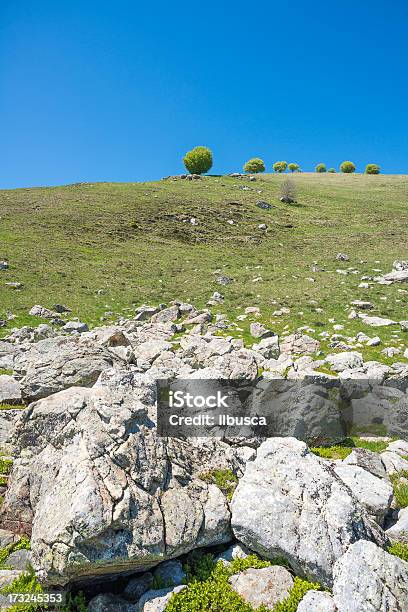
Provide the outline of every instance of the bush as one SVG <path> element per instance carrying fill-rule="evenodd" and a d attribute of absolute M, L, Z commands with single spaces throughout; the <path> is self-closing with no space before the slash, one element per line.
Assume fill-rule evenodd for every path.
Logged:
<path fill-rule="evenodd" d="M 280 191 L 280 197 L 281 201 L 283 201 L 287 203 L 291 203 L 296 202 L 297 193 L 296 184 L 294 180 L 290 178 L 283 181 Z"/>
<path fill-rule="evenodd" d="M 369 164 L 366 166 L 365 173 L 366 174 L 376 175 L 380 173 L 380 166 L 376 164 Z"/>
<path fill-rule="evenodd" d="M 285 172 L 286 169 L 288 165 L 286 161 L 279 161 L 281 162 L 276 162 L 273 166 L 273 170 L 276 172 L 281 173 Z"/>
<path fill-rule="evenodd" d="M 321 163 L 316 166 L 315 171 L 318 173 L 325 173 L 326 171 L 326 165 L 323 163 Z"/>
<path fill-rule="evenodd" d="M 341 164 L 340 169 L 342 173 L 354 173 L 356 169 L 356 167 L 354 163 L 350 161 L 345 161 Z"/>
<path fill-rule="evenodd" d="M 288 168 L 292 173 L 296 171 L 296 173 L 300 169 L 298 164 L 294 163 L 289 163 L 288 166 Z"/>
<path fill-rule="evenodd" d="M 329 168 L 328 171 L 328 173 L 336 173 L 336 172 L 335 168 Z"/>
<path fill-rule="evenodd" d="M 405 561 L 408 562 L 408 545 L 405 544 L 400 542 L 394 542 L 386 549 L 389 553 L 399 557 L 400 558 Z"/>
<path fill-rule="evenodd" d="M 198 146 L 193 149 L 187 153 L 183 159 L 183 162 L 187 170 L 192 174 L 198 174 L 200 175 L 209 171 L 212 166 L 213 162 L 213 158 L 211 150 L 209 148 L 202 146 Z"/>
<path fill-rule="evenodd" d="M 246 162 L 243 168 L 245 172 L 250 173 L 257 173 L 264 172 L 265 170 L 265 165 L 263 160 L 259 158 L 252 158 Z"/>

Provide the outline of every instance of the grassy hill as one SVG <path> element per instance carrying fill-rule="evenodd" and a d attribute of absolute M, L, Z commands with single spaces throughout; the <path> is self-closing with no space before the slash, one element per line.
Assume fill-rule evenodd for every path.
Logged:
<path fill-rule="evenodd" d="M 166 302 L 178 298 L 203 307 L 215 290 L 225 294 L 225 304 L 218 308 L 233 320 L 248 306 L 260 306 L 263 321 L 278 332 L 308 324 L 316 330 L 333 332 L 333 319 L 346 327 L 341 333 L 351 335 L 362 329 L 370 335 L 381 335 L 384 344 L 368 353 L 375 357 L 384 346 L 400 344 L 397 337 L 404 338 L 398 327 L 374 329 L 348 319 L 346 308 L 353 299 L 369 299 L 375 306 L 373 313 L 399 320 L 408 318 L 406 286 L 372 284 L 369 289 L 358 288 L 362 275 L 373 276 L 390 271 L 394 259 L 407 259 L 408 204 L 408 176 L 386 176 L 301 174 L 294 176 L 298 190 L 298 204 L 285 205 L 278 200 L 280 184 L 287 176 L 263 175 L 254 182 L 228 177 L 205 177 L 199 181 L 171 180 L 146 183 L 83 183 L 59 187 L 6 190 L 0 191 L 0 259 L 9 259 L 9 270 L 0 272 L 0 318 L 6 318 L 8 310 L 17 317 L 0 331 L 4 335 L 11 327 L 39 323 L 39 319 L 26 314 L 35 303 L 50 307 L 56 302 L 68 305 L 76 316 L 92 325 L 132 312 L 139 304 Z M 221 287 L 215 279 L 219 272 L 233 279 L 231 284 Z M 249 319 L 239 323 L 238 333 L 247 337 Z M 24 288 L 18 292 L 4 283 L 13 281 L 23 282 Z M 283 306 L 291 309 L 290 314 L 275 317 L 271 314 Z M 273 204 L 272 210 L 262 210 L 255 205 L 260 200 Z M 343 263 L 335 260 L 337 252 L 347 253 L 351 260 Z M 336 270 L 354 268 L 358 273 L 339 274 Z M 311 272 L 314 261 L 325 271 Z M 268 224 L 267 232 L 257 229 L 260 223 Z"/>

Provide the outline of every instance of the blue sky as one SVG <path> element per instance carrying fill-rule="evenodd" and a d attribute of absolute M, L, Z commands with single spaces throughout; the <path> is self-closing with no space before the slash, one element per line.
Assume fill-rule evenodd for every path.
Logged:
<path fill-rule="evenodd" d="M 250 156 L 263 157 L 269 169 L 275 160 L 298 162 L 304 170 L 311 170 L 319 161 L 337 167 L 342 160 L 351 159 L 361 169 L 369 162 L 379 163 L 384 172 L 408 173 L 407 70 L 408 3 L 404 1 L 360 0 L 356 2 L 299 1 L 217 2 L 168 2 L 48 0 L 2 0 L 0 7 L 0 188 L 63 184 L 82 181 L 125 181 L 148 180 L 183 171 L 181 159 L 185 151 L 196 145 L 207 145 L 214 151 L 214 173 L 237 171 Z"/>

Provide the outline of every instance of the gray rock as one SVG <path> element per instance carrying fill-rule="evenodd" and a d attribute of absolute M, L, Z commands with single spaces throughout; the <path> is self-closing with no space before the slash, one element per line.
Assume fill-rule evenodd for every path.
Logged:
<path fill-rule="evenodd" d="M 57 335 L 54 329 L 50 326 L 46 324 L 40 324 L 39 326 L 35 328 L 33 334 L 33 338 L 36 342 L 47 338 L 54 337 Z"/>
<path fill-rule="evenodd" d="M 408 261 L 404 261 L 400 260 L 400 261 L 397 260 L 393 262 L 393 269 L 399 271 L 404 270 L 408 270 Z"/>
<path fill-rule="evenodd" d="M 312 454 L 304 443 L 292 438 L 270 438 L 259 447 L 256 460 L 247 464 L 244 476 L 239 482 L 231 503 L 233 532 L 236 538 L 250 548 L 268 559 L 281 555 L 286 558 L 297 573 L 317 581 L 326 586 L 332 585 L 332 565 L 347 549 L 349 545 L 359 539 L 365 539 L 384 542 L 383 532 L 370 519 L 366 511 L 358 502 L 350 490 L 325 462 Z"/>
<path fill-rule="evenodd" d="M 159 309 L 155 307 L 143 306 L 137 310 L 137 315 L 133 318 L 137 321 L 146 321 L 150 319 L 154 315 L 159 312 Z"/>
<path fill-rule="evenodd" d="M 270 210 L 272 207 L 272 205 L 264 201 L 258 201 L 257 203 L 256 201 L 256 206 L 261 209 L 264 210 Z"/>
<path fill-rule="evenodd" d="M 11 376 L 7 375 L 0 375 L 0 403 L 13 404 L 21 404 L 22 399 L 21 392 L 20 383 Z"/>
<path fill-rule="evenodd" d="M 98 595 L 92 599 L 89 603 L 87 608 L 88 612 L 134 612 L 134 606 L 130 604 L 120 597 L 116 595 L 109 593 L 104 593 Z"/>
<path fill-rule="evenodd" d="M 346 465 L 354 465 L 359 466 L 370 473 L 379 478 L 385 478 L 387 475 L 384 465 L 379 454 L 364 448 L 354 448 L 352 451 L 342 462 Z"/>
<path fill-rule="evenodd" d="M 245 601 L 256 609 L 262 605 L 271 609 L 279 602 L 288 597 L 294 581 L 291 575 L 286 568 L 278 565 L 272 565 L 272 566 L 259 569 L 250 568 L 229 578 L 229 582 L 231 586 Z"/>
<path fill-rule="evenodd" d="M 276 335 L 266 338 L 262 338 L 260 342 L 252 346 L 252 350 L 253 350 L 259 353 L 266 359 L 275 359 L 279 357 L 279 337 Z"/>
<path fill-rule="evenodd" d="M 320 347 L 320 342 L 314 339 L 307 335 L 299 333 L 295 333 L 288 336 L 281 342 L 281 353 L 309 354 L 317 351 Z"/>
<path fill-rule="evenodd" d="M 14 366 L 14 361 L 18 354 L 21 353 L 21 348 L 9 342 L 4 341 L 0 340 L 0 368 L 5 369 L 9 369 L 13 370 Z"/>
<path fill-rule="evenodd" d="M 392 442 L 387 446 L 386 451 L 393 452 L 394 452 L 404 457 L 408 456 L 408 441 L 402 440 L 397 440 Z"/>
<path fill-rule="evenodd" d="M 11 570 L 8 569 L 4 570 L 0 570 L 0 589 L 1 589 L 10 584 L 16 579 L 20 577 L 21 576 L 23 572 L 19 570 L 9 569 Z"/>
<path fill-rule="evenodd" d="M 141 596 L 146 592 L 151 589 L 153 581 L 153 576 L 150 572 L 146 572 L 140 575 L 135 576 L 129 580 L 123 593 L 123 596 L 127 599 L 134 602 L 140 599 Z"/>
<path fill-rule="evenodd" d="M 228 548 L 227 550 L 220 554 L 215 557 L 215 562 L 221 561 L 225 565 L 229 565 L 234 559 L 239 558 L 245 558 L 252 554 L 250 550 L 244 546 L 238 543 L 236 543 Z"/>
<path fill-rule="evenodd" d="M 155 323 L 163 323 L 172 322 L 180 318 L 180 310 L 178 305 L 174 305 L 164 309 L 151 316 L 150 320 Z"/>
<path fill-rule="evenodd" d="M 8 556 L 5 562 L 6 566 L 12 569 L 17 570 L 27 571 L 27 569 L 31 563 L 31 554 L 29 550 L 24 549 L 20 549 L 13 552 Z"/>
<path fill-rule="evenodd" d="M 376 612 L 383 611 L 408 612 L 408 564 L 399 558 L 388 553 L 371 542 L 361 540 L 352 544 L 344 555 L 336 562 L 333 572 L 334 577 L 333 598 L 339 612 Z"/>
<path fill-rule="evenodd" d="M 81 336 L 59 336 L 55 338 L 43 340 L 31 346 L 29 350 L 18 356 L 15 362 L 15 372 L 20 378 L 22 396 L 25 400 L 32 401 L 42 398 L 72 386 L 92 386 L 102 371 L 109 368 L 114 364 L 120 366 L 123 362 L 106 349 L 86 340 L 81 340 Z"/>
<path fill-rule="evenodd" d="M 29 314 L 32 316 L 37 316 L 43 318 L 54 319 L 57 315 L 57 313 L 47 308 L 40 305 L 35 305 L 30 309 Z"/>
<path fill-rule="evenodd" d="M 169 588 L 158 590 L 152 590 L 145 593 L 141 598 L 134 608 L 134 612 L 165 612 L 167 606 L 173 594 L 178 593 L 186 587 L 184 584 L 173 588 Z"/>
<path fill-rule="evenodd" d="M 390 282 L 394 283 L 397 282 L 408 282 L 408 269 L 404 269 L 402 270 L 396 270 L 392 272 L 385 274 L 383 277 L 384 280 Z"/>
<path fill-rule="evenodd" d="M 402 542 L 408 545 L 408 506 L 399 510 L 397 520 L 395 524 L 386 530 L 386 534 L 391 540 L 396 541 Z"/>
<path fill-rule="evenodd" d="M 396 322 L 390 319 L 374 316 L 360 315 L 360 317 L 363 323 L 369 325 L 373 327 L 377 327 L 388 326 L 397 324 Z"/>
<path fill-rule="evenodd" d="M 262 324 L 257 322 L 254 322 L 250 324 L 250 335 L 256 338 L 265 338 L 275 335 L 273 334 L 275 333 L 268 329 Z"/>
<path fill-rule="evenodd" d="M 233 279 L 227 276 L 223 275 L 217 275 L 215 281 L 219 284 L 225 286 L 232 283 L 233 281 Z"/>
<path fill-rule="evenodd" d="M 360 368 L 363 364 L 363 359 L 361 353 L 353 351 L 348 351 L 350 352 L 345 352 L 328 355 L 325 360 L 330 364 L 332 369 L 337 372 L 342 372 L 345 370 Z"/>
<path fill-rule="evenodd" d="M 79 333 L 87 332 L 89 329 L 87 324 L 79 321 L 70 321 L 61 327 L 61 331 L 65 332 L 66 333 Z"/>
<path fill-rule="evenodd" d="M 181 561 L 171 560 L 160 564 L 154 571 L 154 577 L 160 581 L 166 586 L 177 586 L 183 583 L 186 579 L 186 575 L 184 571 L 180 562 Z"/>
<path fill-rule="evenodd" d="M 400 321 L 400 325 L 403 332 L 408 331 L 408 320 L 407 320 Z"/>
<path fill-rule="evenodd" d="M 378 477 L 356 465 L 347 465 L 343 462 L 334 466 L 335 472 L 351 490 L 358 500 L 377 521 L 382 525 L 385 517 L 391 505 L 393 497 L 393 489 L 389 481 Z"/>
<path fill-rule="evenodd" d="M 103 372 L 93 388 L 71 388 L 34 403 L 18 422 L 16 434 L 17 449 L 11 482 L 2 507 L 2 525 L 7 528 L 19 527 L 31 532 L 32 565 L 45 585 L 63 584 L 76 579 L 91 581 L 108 574 L 145 571 L 164 561 L 184 554 L 195 548 L 225 543 L 231 540 L 230 515 L 226 499 L 218 487 L 194 477 L 193 473 L 203 469 L 203 454 L 197 445 L 197 467 L 192 468 L 194 452 L 190 452 L 188 444 L 158 437 L 154 425 L 156 417 L 156 384 L 150 377 L 125 370 L 111 370 Z"/>
<path fill-rule="evenodd" d="M 338 612 L 332 597 L 329 592 L 310 590 L 305 595 L 302 599 L 297 608 L 297 612 Z"/>
<path fill-rule="evenodd" d="M 389 476 L 402 471 L 408 470 L 408 461 L 395 452 L 385 451 L 379 454 L 385 467 L 386 471 Z"/>
<path fill-rule="evenodd" d="M 355 300 L 351 302 L 351 305 L 359 309 L 364 310 L 369 310 L 374 308 L 373 304 L 371 302 L 359 300 Z"/>
<path fill-rule="evenodd" d="M 338 253 L 336 256 L 336 260 L 341 261 L 349 261 L 349 259 L 350 259 L 348 255 L 343 253 Z"/>

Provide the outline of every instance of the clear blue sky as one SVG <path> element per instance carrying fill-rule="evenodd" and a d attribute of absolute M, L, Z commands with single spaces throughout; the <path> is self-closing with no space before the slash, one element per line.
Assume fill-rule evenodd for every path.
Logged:
<path fill-rule="evenodd" d="M 1 0 L 0 5 L 0 187 L 65 184 L 82 181 L 124 181 L 147 180 L 182 171 L 182 153 L 196 145 L 208 145 L 214 151 L 214 174 L 240 170 L 246 159 L 255 155 L 264 158 L 269 168 L 275 160 L 297 161 L 305 171 L 313 168 L 319 161 L 335 167 L 345 159 L 352 159 L 360 169 L 368 162 L 380 163 L 384 172 L 408 173 L 408 45 L 408 4 L 406 0 L 311 1 L 267 1 L 148 2 L 117 0 Z"/>

